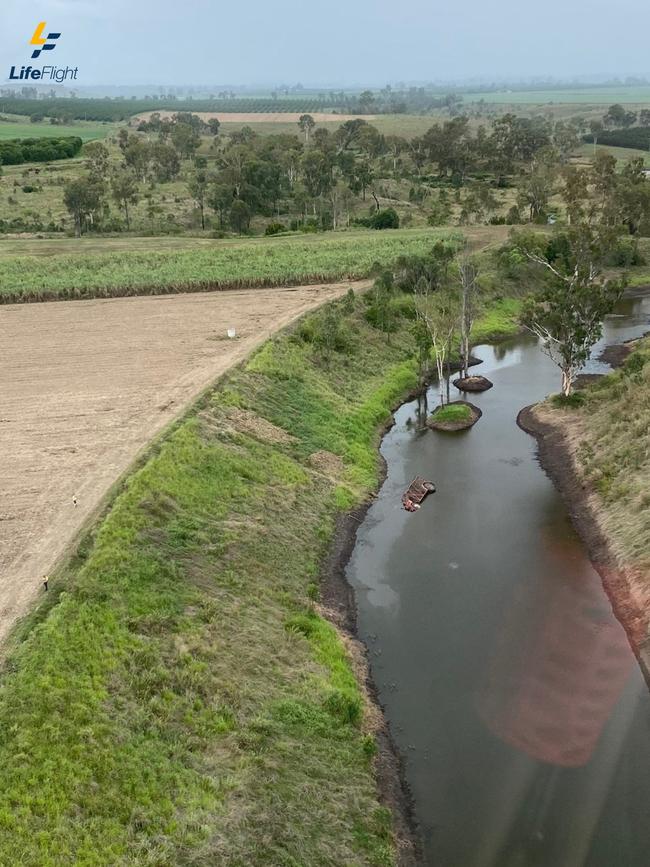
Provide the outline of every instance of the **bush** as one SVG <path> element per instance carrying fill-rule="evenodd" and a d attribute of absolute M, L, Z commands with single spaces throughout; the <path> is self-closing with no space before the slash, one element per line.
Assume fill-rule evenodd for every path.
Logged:
<path fill-rule="evenodd" d="M 353 346 L 350 332 L 339 310 L 334 304 L 330 304 L 320 316 L 315 317 L 313 343 L 323 349 L 327 353 L 333 351 L 343 353 L 349 352 Z"/>
<path fill-rule="evenodd" d="M 353 289 L 350 287 L 347 292 L 342 304 L 343 310 L 346 315 L 349 315 L 354 312 L 356 305 L 356 297 Z"/>
<path fill-rule="evenodd" d="M 333 690 L 325 701 L 325 706 L 330 714 L 344 723 L 355 724 L 360 720 L 362 707 L 359 696 L 350 694 L 341 690 Z"/>
<path fill-rule="evenodd" d="M 379 230 L 390 229 L 395 229 L 399 228 L 399 217 L 396 211 L 392 208 L 387 208 L 376 212 L 370 219 L 369 224 L 371 228 Z"/>
<path fill-rule="evenodd" d="M 567 408 L 576 409 L 582 406 L 585 401 L 585 393 L 582 391 L 573 391 L 570 395 L 558 394 L 552 396 L 551 403 L 558 408 Z"/>
<path fill-rule="evenodd" d="M 272 222 L 266 226 L 264 234 L 267 236 L 272 236 L 283 233 L 287 231 L 287 227 L 285 224 L 278 222 Z"/>
<path fill-rule="evenodd" d="M 427 224 L 433 227 L 445 225 L 449 221 L 451 214 L 451 208 L 445 201 L 439 201 L 433 203 L 431 211 L 427 217 Z"/>
<path fill-rule="evenodd" d="M 627 267 L 646 264 L 646 260 L 641 253 L 638 246 L 638 242 L 632 239 L 621 238 L 617 242 L 608 259 L 608 263 L 615 267 Z"/>
<path fill-rule="evenodd" d="M 623 370 L 625 374 L 632 374 L 640 372 L 648 361 L 650 356 L 641 352 L 636 352 L 629 356 L 625 361 L 623 365 Z"/>
<path fill-rule="evenodd" d="M 302 342 L 311 344 L 315 342 L 316 338 L 316 326 L 314 316 L 308 317 L 302 320 L 297 330 L 297 334 Z"/>
<path fill-rule="evenodd" d="M 523 223 L 520 210 L 517 205 L 513 205 L 509 210 L 506 216 L 505 221 L 507 225 L 515 225 Z"/>
<path fill-rule="evenodd" d="M 81 138 L 76 136 L 66 136 L 68 137 L 52 138 L 47 137 L 24 139 L 10 139 L 0 142 L 0 164 L 7 165 L 17 165 L 27 162 L 43 162 L 73 157 L 81 150 L 82 144 Z"/>

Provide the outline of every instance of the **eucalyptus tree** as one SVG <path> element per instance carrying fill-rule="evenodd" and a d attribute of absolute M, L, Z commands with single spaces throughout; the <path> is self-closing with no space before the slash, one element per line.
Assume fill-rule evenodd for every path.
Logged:
<path fill-rule="evenodd" d="M 603 266 L 616 235 L 605 226 L 591 226 L 583 223 L 569 229 L 555 240 L 553 250 L 561 252 L 549 255 L 549 245 L 544 252 L 537 248 L 525 247 L 523 251 L 529 260 L 538 265 L 545 277 L 542 290 L 527 303 L 523 317 L 523 324 L 540 339 L 542 350 L 559 367 L 561 374 L 561 391 L 565 397 L 570 395 L 577 375 L 588 359 L 592 348 L 601 336 L 604 317 L 612 311 L 624 288 L 624 279 L 611 279 L 603 274 Z"/>

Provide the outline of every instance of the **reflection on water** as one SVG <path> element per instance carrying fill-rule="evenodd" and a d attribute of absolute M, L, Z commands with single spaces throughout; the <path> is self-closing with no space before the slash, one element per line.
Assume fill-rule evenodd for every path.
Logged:
<path fill-rule="evenodd" d="M 557 389 L 558 372 L 528 336 L 493 347 L 480 347 L 481 371 L 494 381 L 495 389 L 472 398 L 484 412 L 479 425 L 458 437 L 418 431 L 424 408 L 416 402 L 401 408 L 382 446 L 389 474 L 361 529 L 347 573 L 357 592 L 360 631 L 369 646 L 374 677 L 402 754 L 426 845 L 426 864 L 441 867 L 648 867 L 650 857 L 650 699 L 626 639 L 554 488 L 535 462 L 535 443 L 514 425 L 518 409 Z M 625 302 L 624 316 L 608 319 L 605 340 L 613 343 L 648 330 L 649 301 Z M 401 511 L 399 497 L 411 477 L 419 472 L 435 481 L 439 490 L 415 516 Z"/>
<path fill-rule="evenodd" d="M 543 583 L 521 583 L 516 586 L 497 631 L 478 702 L 479 712 L 489 729 L 504 741 L 537 760 L 563 767 L 581 767 L 589 761 L 605 724 L 630 675 L 633 664 L 625 632 L 614 616 L 600 583 L 586 563 L 579 563 L 571 575 L 563 575 L 563 563 L 572 552 L 558 539 L 547 533 L 543 541 L 549 574 Z"/>

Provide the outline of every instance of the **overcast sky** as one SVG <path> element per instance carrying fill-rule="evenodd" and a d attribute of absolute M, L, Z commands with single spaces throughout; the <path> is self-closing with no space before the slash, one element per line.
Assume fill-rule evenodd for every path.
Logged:
<path fill-rule="evenodd" d="M 381 85 L 387 82 L 466 79 L 481 75 L 488 80 L 542 76 L 570 77 L 585 74 L 650 76 L 648 49 L 650 6 L 646 0 L 555 0 L 535 3 L 518 0 L 248 0 L 48 0 L 35 4 L 19 0 L 0 0 L 0 80 L 6 79 L 10 66 L 24 64 L 30 59 L 29 39 L 38 21 L 45 20 L 49 30 L 61 32 L 60 42 L 45 62 L 79 66 L 78 85 L 117 84 L 275 84 L 283 82 L 322 85 L 367 84 Z"/>

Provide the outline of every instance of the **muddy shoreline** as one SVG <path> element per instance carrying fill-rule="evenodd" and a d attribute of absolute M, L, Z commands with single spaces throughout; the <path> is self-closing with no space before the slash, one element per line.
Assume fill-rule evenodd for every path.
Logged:
<path fill-rule="evenodd" d="M 537 440 L 539 463 L 561 495 L 573 524 L 585 547 L 592 564 L 600 576 L 606 593 L 611 603 L 616 616 L 624 628 L 633 651 L 638 660 L 644 676 L 650 689 L 650 640 L 647 636 L 646 616 L 636 603 L 624 571 L 620 566 L 589 502 L 587 487 L 578 474 L 571 451 L 567 445 L 562 427 L 539 419 L 535 414 L 535 404 L 521 410 L 517 417 L 517 426 Z"/>
<path fill-rule="evenodd" d="M 355 547 L 357 532 L 376 496 L 372 493 L 359 507 L 338 517 L 332 543 L 321 569 L 321 599 L 328 615 L 353 647 L 355 657 L 361 661 L 359 674 L 363 689 L 379 723 L 374 732 L 377 745 L 375 760 L 375 772 L 380 800 L 391 810 L 397 847 L 397 867 L 416 867 L 422 861 L 422 845 L 415 817 L 412 799 L 405 774 L 403 759 L 393 739 L 370 669 L 367 647 L 358 636 L 357 623 L 357 609 L 355 593 L 346 576 L 346 568 Z M 378 432 L 378 446 L 379 474 L 376 490 L 383 486 L 387 473 L 387 465 L 379 450 L 382 439 L 394 424 L 393 415 Z M 393 413 L 399 406 L 416 398 L 427 386 L 407 394 L 393 409 Z"/>
<path fill-rule="evenodd" d="M 337 519 L 334 536 L 327 555 L 321 566 L 321 599 L 325 614 L 343 634 L 356 660 L 360 684 L 379 723 L 374 730 L 377 746 L 375 761 L 375 772 L 380 800 L 391 810 L 397 847 L 397 867 L 418 867 L 423 857 L 422 840 L 415 815 L 413 801 L 406 777 L 403 758 L 394 740 L 372 676 L 368 659 L 368 648 L 358 636 L 357 623 L 357 607 L 355 593 L 346 576 L 346 568 L 356 544 L 357 532 L 375 498 L 374 491 L 361 505 Z M 379 450 L 384 437 L 394 424 L 393 413 L 403 405 L 416 399 L 428 390 L 435 378 L 404 395 L 392 408 L 390 418 L 377 432 L 377 452 L 379 468 L 376 490 L 380 489 L 386 479 L 387 465 Z M 447 365 L 447 373 L 458 371 L 463 366 L 456 361 Z M 470 355 L 468 366 L 480 365 L 482 360 Z"/>

